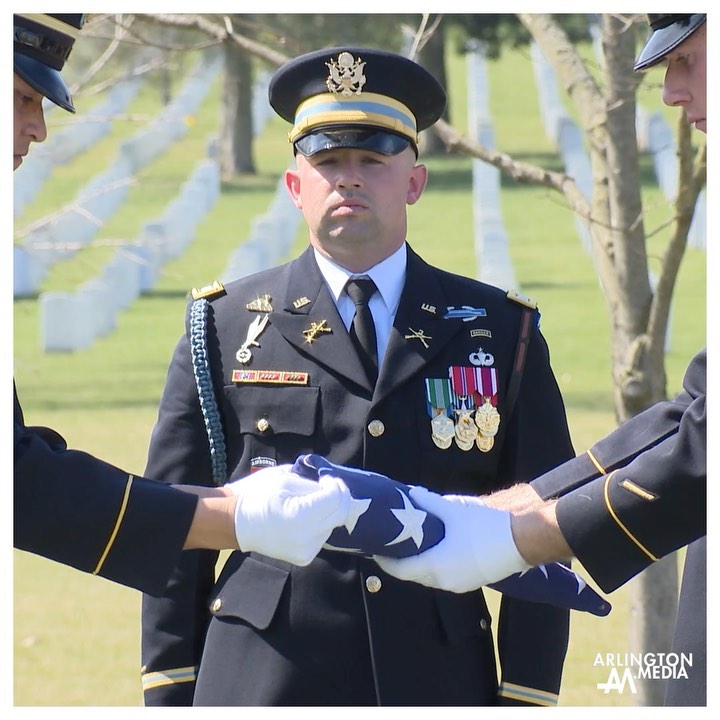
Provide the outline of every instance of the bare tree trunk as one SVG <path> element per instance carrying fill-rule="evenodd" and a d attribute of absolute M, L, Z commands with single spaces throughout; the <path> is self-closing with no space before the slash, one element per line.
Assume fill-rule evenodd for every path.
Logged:
<path fill-rule="evenodd" d="M 677 597 L 678 575 L 676 554 L 673 553 L 650 566 L 634 579 L 629 586 L 630 602 L 630 653 L 667 653 L 671 651 L 677 608 Z M 634 699 L 636 705 L 647 706 L 662 706 L 664 702 L 666 680 L 638 678 L 635 683 L 638 692 Z"/>
<path fill-rule="evenodd" d="M 255 174 L 253 148 L 252 89 L 252 68 L 250 56 L 235 43 L 226 40 L 223 44 L 225 59 L 225 72 L 223 86 L 223 97 L 221 105 L 221 131 L 219 145 L 219 159 L 222 178 L 226 180 L 243 173 Z"/>
<path fill-rule="evenodd" d="M 447 87 L 445 61 L 445 36 L 442 22 L 422 47 L 417 59 L 440 83 L 443 87 Z M 421 146 L 421 155 L 426 156 L 441 154 L 446 154 L 446 148 L 444 142 L 433 129 L 422 133 L 420 140 Z M 445 111 L 442 117 L 449 122 L 449 107 Z"/>
<path fill-rule="evenodd" d="M 631 69 L 635 51 L 635 33 L 632 24 L 626 25 L 618 16 L 605 14 L 603 18 L 603 45 L 605 61 L 607 137 L 606 157 L 610 179 L 608 190 L 611 240 L 619 295 L 613 320 L 613 374 L 615 378 L 615 404 L 618 422 L 625 421 L 665 397 L 663 358 L 650 358 L 646 350 L 648 344 L 646 336 L 652 296 L 648 268 L 640 189 L 639 162 L 635 128 L 637 79 Z M 652 390 L 659 388 L 661 393 L 655 395 Z"/>

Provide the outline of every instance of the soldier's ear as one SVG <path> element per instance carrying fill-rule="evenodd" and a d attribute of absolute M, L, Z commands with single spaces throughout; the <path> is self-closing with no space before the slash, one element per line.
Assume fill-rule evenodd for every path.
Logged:
<path fill-rule="evenodd" d="M 301 184 L 300 175 L 296 170 L 288 169 L 285 173 L 285 185 L 294 203 L 298 209 L 302 209 L 302 204 L 300 190 Z"/>
<path fill-rule="evenodd" d="M 407 204 L 410 205 L 415 204 L 421 196 L 426 186 L 428 178 L 428 171 L 426 166 L 422 164 L 418 164 L 413 167 L 409 181 L 407 197 Z"/>

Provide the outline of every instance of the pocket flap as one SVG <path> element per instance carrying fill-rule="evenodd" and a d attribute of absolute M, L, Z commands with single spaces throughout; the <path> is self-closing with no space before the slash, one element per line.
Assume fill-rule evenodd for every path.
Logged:
<path fill-rule="evenodd" d="M 263 630 L 269 626 L 279 603 L 289 572 L 283 569 L 264 563 L 249 556 L 243 556 L 239 553 L 233 553 L 216 584 L 209 608 L 213 616 L 220 618 L 236 618 L 246 621 L 258 629 Z M 240 566 L 234 560 L 237 555 L 240 559 Z"/>

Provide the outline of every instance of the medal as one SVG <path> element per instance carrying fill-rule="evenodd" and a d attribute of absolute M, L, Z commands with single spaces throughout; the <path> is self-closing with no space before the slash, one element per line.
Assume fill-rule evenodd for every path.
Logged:
<path fill-rule="evenodd" d="M 494 437 L 486 437 L 482 435 L 478 435 L 476 439 L 476 443 L 479 450 L 483 452 L 489 452 L 494 445 Z"/>
<path fill-rule="evenodd" d="M 427 411 L 431 418 L 432 439 L 435 445 L 441 449 L 449 448 L 455 435 L 455 428 L 453 420 L 449 415 L 449 409 L 452 404 L 452 393 L 449 380 L 444 378 L 425 378 Z"/>
<path fill-rule="evenodd" d="M 443 449 L 448 449 L 452 443 L 452 436 L 446 439 L 442 439 L 433 434 L 432 439 L 434 443 L 438 448 Z"/>
<path fill-rule="evenodd" d="M 433 440 L 440 440 L 440 446 L 448 447 L 452 440 L 455 434 L 455 429 L 453 420 L 446 415 L 444 411 L 438 408 L 438 413 L 431 422 Z"/>
<path fill-rule="evenodd" d="M 454 411 L 457 417 L 455 432 L 457 445 L 465 450 L 471 448 L 478 433 L 478 429 L 471 416 L 474 410 L 474 401 L 473 397 L 477 388 L 474 370 L 472 367 L 452 366 L 449 369 L 450 380 L 454 396 Z"/>
<path fill-rule="evenodd" d="M 477 436 L 479 431 L 472 418 L 472 408 L 468 409 L 464 407 L 454 409 L 458 417 L 455 427 L 455 431 L 456 441 L 461 449 L 470 449 Z M 469 444 L 469 448 L 463 446 Z"/>
<path fill-rule="evenodd" d="M 477 409 L 475 416 L 475 422 L 481 435 L 488 438 L 493 438 L 498 432 L 500 421 L 500 415 L 496 408 L 491 403 L 491 397 L 485 397 L 483 405 Z"/>

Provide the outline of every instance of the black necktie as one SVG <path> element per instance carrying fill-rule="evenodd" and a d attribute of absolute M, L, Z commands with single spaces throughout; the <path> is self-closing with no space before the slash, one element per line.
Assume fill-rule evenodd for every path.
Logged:
<path fill-rule="evenodd" d="M 377 344 L 374 324 L 368 304 L 369 299 L 377 289 L 373 280 L 367 277 L 348 280 L 345 290 L 355 305 L 355 311 L 350 330 L 350 334 L 364 368 L 371 383 L 374 384 L 377 378 L 378 367 L 377 350 Z"/>

